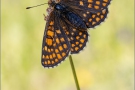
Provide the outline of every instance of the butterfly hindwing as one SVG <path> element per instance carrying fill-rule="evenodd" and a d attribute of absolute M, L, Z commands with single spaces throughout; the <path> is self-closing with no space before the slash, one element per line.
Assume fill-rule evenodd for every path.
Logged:
<path fill-rule="evenodd" d="M 108 13 L 108 9 L 104 9 L 100 12 L 97 12 L 95 13 L 87 11 L 85 13 L 84 11 L 80 13 L 78 13 L 82 18 L 85 22 L 88 28 L 93 28 L 103 22 L 106 18 Z"/>
<path fill-rule="evenodd" d="M 70 46 L 69 42 L 67 42 L 68 40 L 64 32 L 60 26 L 59 27 L 59 22 L 57 21 L 59 21 L 58 17 L 54 16 L 55 15 L 53 11 L 50 15 L 49 19 L 46 26 L 44 35 L 43 39 L 42 52 L 42 65 L 45 67 L 52 67 L 57 65 L 62 61 L 68 56 L 70 50 Z"/>
<path fill-rule="evenodd" d="M 69 40 L 71 45 L 71 54 L 75 54 L 78 53 L 85 47 L 88 40 L 88 34 L 87 30 L 83 29 L 85 30 L 79 30 L 76 28 L 72 26 L 64 21 L 66 19 L 61 19 L 61 22 L 63 22 L 59 25 L 63 26 L 63 29 Z"/>
<path fill-rule="evenodd" d="M 70 39 L 71 47 L 71 54 L 75 54 L 78 53 L 85 47 L 88 40 L 88 32 L 86 31 L 77 30 L 76 28 L 70 27 L 69 29 L 71 33 L 68 35 L 69 39 Z"/>

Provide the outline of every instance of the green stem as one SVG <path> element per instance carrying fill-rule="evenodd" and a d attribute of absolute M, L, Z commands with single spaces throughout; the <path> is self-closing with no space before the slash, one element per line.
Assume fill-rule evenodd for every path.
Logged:
<path fill-rule="evenodd" d="M 78 81 L 76 74 L 75 68 L 73 62 L 72 57 L 73 56 L 69 55 L 69 58 L 72 70 L 74 78 L 76 84 L 77 90 L 81 90 L 80 89 Z"/>

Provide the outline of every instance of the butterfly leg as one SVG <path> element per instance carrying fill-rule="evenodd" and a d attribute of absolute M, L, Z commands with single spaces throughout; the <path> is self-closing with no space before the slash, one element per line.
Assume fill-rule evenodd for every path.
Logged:
<path fill-rule="evenodd" d="M 45 22 L 46 21 L 48 21 L 49 16 L 47 14 L 47 16 L 44 14 L 43 14 Z"/>

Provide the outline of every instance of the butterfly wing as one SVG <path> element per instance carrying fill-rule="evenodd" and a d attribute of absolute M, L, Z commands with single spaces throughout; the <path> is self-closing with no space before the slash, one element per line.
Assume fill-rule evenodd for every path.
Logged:
<path fill-rule="evenodd" d="M 75 13 L 82 18 L 82 19 L 86 24 L 88 28 L 92 28 L 98 25 L 102 22 L 104 21 L 107 16 L 108 12 L 107 6 L 109 5 L 111 0 L 80 0 L 82 1 L 78 0 L 80 1 L 76 0 L 69 0 L 69 2 L 66 1 L 68 0 L 65 0 L 61 2 L 65 4 L 68 6 L 71 6 L 67 8 L 69 9 L 69 10 Z M 97 6 L 100 7 L 96 9 L 95 7 Z M 89 4 L 93 6 L 89 7 Z"/>
<path fill-rule="evenodd" d="M 104 9 L 100 12 L 95 12 L 97 13 L 87 11 L 83 12 L 85 11 L 80 11 L 80 13 L 78 13 L 82 18 L 83 20 L 86 24 L 88 28 L 93 28 L 103 22 L 106 18 L 108 13 L 108 9 L 106 9 L 108 8 Z"/>
<path fill-rule="evenodd" d="M 42 52 L 42 59 L 41 61 L 43 66 L 46 67 L 53 67 L 57 65 L 67 57 L 69 53 L 70 49 L 70 45 L 68 41 L 68 39 L 65 34 L 63 29 L 59 26 L 59 17 L 56 16 L 57 12 L 56 14 L 53 10 L 50 14 L 50 16 L 46 25 L 45 32 L 43 37 Z"/>
<path fill-rule="evenodd" d="M 79 8 L 83 8 L 84 12 L 86 10 L 88 10 L 92 12 L 99 12 L 100 10 L 100 13 L 103 9 L 107 8 L 110 3 L 111 0 L 61 0 L 61 3 L 67 4 L 67 6 L 74 6 Z"/>
<path fill-rule="evenodd" d="M 88 32 L 87 31 L 77 30 L 76 28 L 70 27 L 69 26 L 69 31 L 66 31 L 67 34 L 70 30 L 70 34 L 68 34 L 68 37 L 70 41 L 71 45 L 71 54 L 75 54 L 81 52 L 79 51 L 83 50 L 84 46 L 85 47 L 88 40 Z"/>
<path fill-rule="evenodd" d="M 79 30 L 76 28 L 72 26 L 65 21 L 64 20 L 66 19 L 62 18 L 61 21 L 63 23 L 59 23 L 62 25 L 59 25 L 64 27 L 62 27 L 65 32 L 65 33 L 67 36 L 70 42 L 71 46 L 71 54 L 75 54 L 78 53 L 85 47 L 88 40 L 88 34 L 87 30 Z"/>

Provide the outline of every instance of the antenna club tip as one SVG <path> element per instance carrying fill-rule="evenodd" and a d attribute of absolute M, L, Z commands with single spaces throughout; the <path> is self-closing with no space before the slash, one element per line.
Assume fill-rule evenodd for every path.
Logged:
<path fill-rule="evenodd" d="M 32 7 L 26 7 L 26 9 L 30 9 Z"/>

